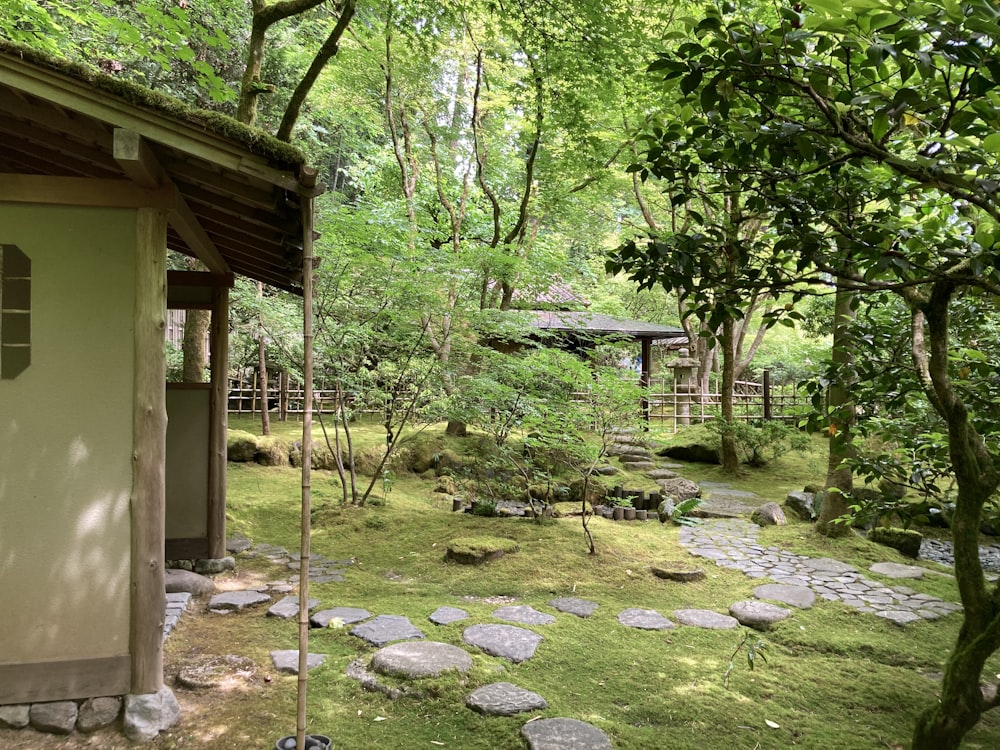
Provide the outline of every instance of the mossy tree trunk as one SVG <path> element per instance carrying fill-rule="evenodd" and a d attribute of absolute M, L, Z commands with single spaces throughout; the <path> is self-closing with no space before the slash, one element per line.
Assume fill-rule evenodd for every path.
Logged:
<path fill-rule="evenodd" d="M 740 462 L 737 450 L 735 433 L 732 429 L 734 418 L 735 363 L 734 352 L 734 339 L 735 321 L 730 317 L 726 317 L 722 323 L 720 341 L 723 352 L 722 361 L 722 378 L 720 398 L 721 416 L 724 426 L 721 432 L 721 467 L 723 474 L 736 475 L 739 471 Z"/>
<path fill-rule="evenodd" d="M 986 701 L 979 686 L 985 661 L 1000 648 L 1000 585 L 987 586 L 979 558 L 979 531 L 983 506 L 1000 486 L 1000 474 L 983 438 L 972 425 L 968 410 L 952 382 L 949 373 L 949 304 L 956 287 L 951 281 L 937 281 L 923 299 L 912 292 L 908 297 L 913 313 L 912 321 L 913 357 L 927 396 L 947 425 L 950 457 L 958 491 L 951 529 L 955 559 L 955 573 L 964 609 L 964 620 L 947 661 L 939 700 L 918 718 L 913 737 L 912 750 L 949 750 L 959 747 L 964 736 L 978 721 L 984 711 L 1000 706 L 998 698 Z M 924 345 L 925 329 L 929 346 Z"/>
<path fill-rule="evenodd" d="M 848 497 L 853 488 L 853 472 L 845 462 L 856 455 L 853 434 L 856 411 L 850 390 L 854 379 L 854 354 L 849 329 L 856 316 L 854 307 L 855 293 L 841 284 L 836 289 L 832 360 L 836 374 L 828 393 L 830 414 L 828 462 L 822 508 L 816 526 L 817 531 L 827 537 L 846 536 L 851 530 L 851 524 L 836 521 L 849 513 Z"/>

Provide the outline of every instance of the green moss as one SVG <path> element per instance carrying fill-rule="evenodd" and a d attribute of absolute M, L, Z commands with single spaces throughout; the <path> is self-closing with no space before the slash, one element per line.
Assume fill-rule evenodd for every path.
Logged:
<path fill-rule="evenodd" d="M 902 554 L 914 559 L 918 557 L 923 536 L 918 531 L 887 527 L 875 527 L 869 533 L 868 537 L 870 541 L 898 550 Z"/>
<path fill-rule="evenodd" d="M 462 537 L 451 540 L 447 546 L 447 558 L 463 564 L 481 564 L 491 560 L 498 559 L 506 554 L 518 552 L 520 548 L 516 540 L 487 536 L 478 536 L 474 537 Z"/>
<path fill-rule="evenodd" d="M 272 162 L 274 167 L 295 171 L 306 162 L 301 151 L 261 130 L 250 127 L 224 114 L 192 107 L 179 100 L 130 81 L 108 75 L 89 65 L 50 56 L 32 48 L 0 39 L 0 52 L 23 60 L 35 66 L 57 72 L 130 104 L 181 120 L 189 126 L 210 131 L 216 135 L 237 142 L 253 153 Z"/>
<path fill-rule="evenodd" d="M 257 437 L 251 433 L 239 430 L 229 430 L 227 436 L 227 455 L 228 461 L 239 463 L 255 461 L 257 450 Z"/>

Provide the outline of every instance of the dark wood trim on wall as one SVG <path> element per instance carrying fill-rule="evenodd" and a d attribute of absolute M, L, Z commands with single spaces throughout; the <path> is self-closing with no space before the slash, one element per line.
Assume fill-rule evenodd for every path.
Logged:
<path fill-rule="evenodd" d="M 210 559 L 210 547 L 208 538 L 191 538 L 169 539 L 165 540 L 165 560 L 189 560 Z"/>
<path fill-rule="evenodd" d="M 56 701 L 95 697 L 124 695 L 130 693 L 131 658 L 127 655 L 122 656 L 62 661 L 53 661 L 0 665 L 0 705 Z"/>

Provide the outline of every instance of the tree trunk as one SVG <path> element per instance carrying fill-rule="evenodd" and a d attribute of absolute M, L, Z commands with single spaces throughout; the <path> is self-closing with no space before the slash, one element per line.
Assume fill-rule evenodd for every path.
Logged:
<path fill-rule="evenodd" d="M 964 610 L 963 622 L 946 664 L 939 700 L 918 718 L 914 732 L 912 750 L 951 750 L 959 747 L 964 736 L 978 721 L 984 711 L 997 706 L 997 699 L 987 704 L 979 686 L 984 664 L 1000 647 L 1000 604 L 996 587 L 987 588 L 979 556 L 979 531 L 983 506 L 1000 486 L 1000 475 L 983 439 L 972 426 L 967 408 L 952 384 L 948 371 L 949 303 L 954 290 L 948 282 L 938 282 L 924 305 L 914 312 L 912 332 L 914 360 L 929 400 L 947 424 L 949 451 L 958 491 L 952 525 L 956 577 Z M 930 352 L 923 347 L 924 314 L 926 318 Z"/>
<path fill-rule="evenodd" d="M 737 448 L 735 435 L 733 431 L 734 417 L 735 361 L 733 345 L 734 341 L 734 321 L 728 316 L 723 323 L 720 343 L 722 350 L 722 381 L 720 397 L 721 415 L 723 426 L 721 433 L 721 469 L 724 474 L 735 475 L 739 472 L 740 464 Z"/>
<path fill-rule="evenodd" d="M 463 437 L 467 436 L 467 425 L 463 422 L 455 420 L 449 420 L 446 427 L 446 435 L 454 437 Z"/>
<path fill-rule="evenodd" d="M 183 383 L 200 383 L 205 382 L 205 373 L 208 357 L 206 342 L 207 333 L 210 321 L 210 314 L 209 310 L 189 309 L 186 313 L 183 336 L 182 348 L 183 354 Z"/>
<path fill-rule="evenodd" d="M 853 488 L 853 470 L 843 462 L 857 455 L 853 440 L 853 427 L 855 419 L 855 407 L 851 397 L 854 357 L 848 329 L 856 315 L 853 305 L 854 292 L 838 284 L 835 301 L 832 360 L 838 375 L 828 391 L 831 413 L 827 474 L 821 511 L 816 527 L 819 533 L 831 537 L 846 536 L 851 530 L 851 524 L 835 521 L 849 513 L 848 497 Z"/>

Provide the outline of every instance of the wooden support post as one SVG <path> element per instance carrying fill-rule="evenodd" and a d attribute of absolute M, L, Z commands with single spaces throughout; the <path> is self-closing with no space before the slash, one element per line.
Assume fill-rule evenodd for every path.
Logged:
<path fill-rule="evenodd" d="M 229 301 L 228 288 L 217 287 L 212 289 L 212 305 L 210 331 L 210 356 L 211 390 L 209 412 L 209 480 L 207 504 L 207 529 L 209 557 L 217 560 L 226 556 L 226 523 L 225 518 L 226 488 L 228 408 L 228 322 Z"/>
<path fill-rule="evenodd" d="M 650 420 L 650 408 L 648 396 L 648 392 L 650 384 L 651 364 L 651 339 L 642 339 L 641 344 L 641 361 L 640 384 L 642 391 L 641 407 L 642 417 L 648 428 L 648 424 Z"/>
<path fill-rule="evenodd" d="M 762 384 L 763 400 L 763 420 L 768 421 L 773 420 L 772 411 L 772 398 L 771 389 L 770 370 L 765 369 L 763 372 Z"/>
<path fill-rule="evenodd" d="M 134 418 L 132 512 L 130 650 L 132 659 L 131 692 L 137 694 L 156 693 L 163 685 L 162 634 L 165 614 L 164 553 L 165 525 L 165 466 L 166 444 L 165 366 L 166 292 L 166 212 L 141 207 L 137 212 L 134 336 L 135 365 L 133 414 Z"/>

